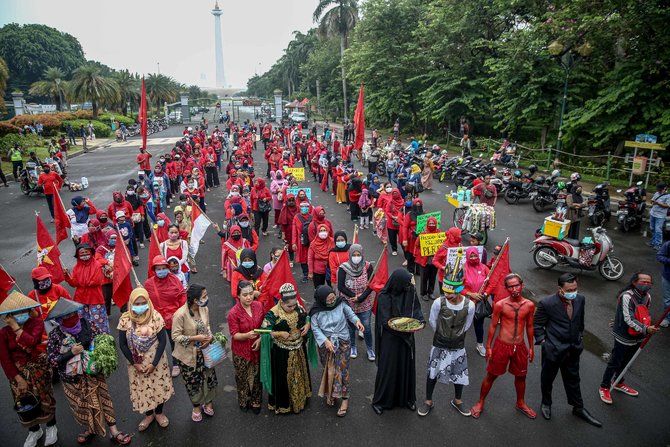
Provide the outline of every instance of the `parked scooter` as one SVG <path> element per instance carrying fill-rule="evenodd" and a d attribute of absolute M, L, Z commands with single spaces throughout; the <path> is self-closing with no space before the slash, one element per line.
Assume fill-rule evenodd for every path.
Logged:
<path fill-rule="evenodd" d="M 25 168 L 21 169 L 19 174 L 19 178 L 20 186 L 22 193 L 29 197 L 31 193 L 39 194 L 44 192 L 42 186 L 38 185 L 38 179 L 39 173 L 37 163 L 28 161 L 26 164 Z"/>
<path fill-rule="evenodd" d="M 645 200 L 646 196 L 646 192 L 642 186 L 643 182 L 639 181 L 636 185 L 624 191 L 625 201 L 619 201 L 617 216 L 618 227 L 623 231 L 627 232 L 638 227 L 642 224 L 644 213 L 646 206 Z M 620 188 L 617 192 L 621 193 Z"/>
<path fill-rule="evenodd" d="M 611 214 L 611 207 L 610 198 L 608 190 L 609 182 L 605 182 L 595 186 L 593 192 L 596 194 L 594 198 L 588 201 L 588 213 L 590 224 L 596 227 L 601 226 L 606 222 L 610 220 Z"/>

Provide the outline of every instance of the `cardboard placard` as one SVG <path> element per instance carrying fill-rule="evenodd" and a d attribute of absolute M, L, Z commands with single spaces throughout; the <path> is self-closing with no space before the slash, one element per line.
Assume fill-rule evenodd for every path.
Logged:
<path fill-rule="evenodd" d="M 415 232 L 418 234 L 425 231 L 426 224 L 429 217 L 436 217 L 438 229 L 441 227 L 441 211 L 437 211 L 417 216 L 416 223 L 416 228 Z"/>
<path fill-rule="evenodd" d="M 305 169 L 301 167 L 297 168 L 285 168 L 284 170 L 287 174 L 291 174 L 296 181 L 300 182 L 305 180 Z"/>
<path fill-rule="evenodd" d="M 419 235 L 419 239 L 421 252 L 421 256 L 433 256 L 437 250 L 442 244 L 446 237 L 446 232 L 440 232 L 438 233 L 423 233 Z"/>
<path fill-rule="evenodd" d="M 307 197 L 310 201 L 311 203 L 312 197 L 311 192 L 311 188 L 295 187 L 291 188 L 287 188 L 286 191 L 286 195 L 291 194 L 295 195 L 297 201 L 298 193 L 301 189 L 302 190 L 306 193 Z M 296 204 L 299 205 L 299 203 Z"/>
<path fill-rule="evenodd" d="M 462 256 L 461 260 L 462 266 L 467 262 L 466 253 L 466 249 L 470 247 L 449 247 L 448 250 L 446 264 L 453 266 L 457 258 L 458 250 L 462 250 Z M 480 261 L 481 261 L 483 253 L 484 247 L 482 246 L 476 246 L 477 250 L 478 249 Z"/>

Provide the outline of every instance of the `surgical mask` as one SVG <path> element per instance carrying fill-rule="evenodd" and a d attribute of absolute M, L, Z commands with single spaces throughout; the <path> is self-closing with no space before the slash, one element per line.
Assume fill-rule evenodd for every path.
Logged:
<path fill-rule="evenodd" d="M 252 261 L 243 261 L 242 264 L 243 267 L 248 269 L 253 267 L 254 266 L 254 262 Z"/>
<path fill-rule="evenodd" d="M 189 189 L 193 189 L 195 186 L 195 184 L 193 183 L 188 183 L 188 187 Z"/>
<path fill-rule="evenodd" d="M 230 236 L 232 237 L 231 238 L 236 241 L 241 239 L 241 234 L 234 234 Z"/>
<path fill-rule="evenodd" d="M 181 200 L 180 205 L 183 207 L 187 206 L 187 202 L 186 201 L 182 201 Z"/>
<path fill-rule="evenodd" d="M 249 222 L 247 221 L 242 221 L 244 222 L 239 222 L 239 226 L 242 228 L 248 228 L 249 226 Z"/>
<path fill-rule="evenodd" d="M 653 285 L 647 284 L 638 284 L 634 287 L 643 295 L 644 295 L 648 293 L 652 286 Z"/>
<path fill-rule="evenodd" d="M 196 301 L 196 304 L 200 307 L 205 307 L 207 306 L 209 301 L 207 297 Z"/>
<path fill-rule="evenodd" d="M 567 292 L 563 291 L 563 297 L 568 300 L 574 300 L 577 296 L 578 291 L 571 292 Z"/>
<path fill-rule="evenodd" d="M 409 208 L 412 206 L 412 202 L 410 201 L 406 201 L 405 204 L 406 207 Z"/>
<path fill-rule="evenodd" d="M 159 159 L 161 163 L 164 163 L 165 161 L 165 159 L 163 158 L 161 158 Z"/>
<path fill-rule="evenodd" d="M 114 238 L 108 241 L 108 245 L 111 247 L 115 247 L 117 240 L 118 239 Z"/>
<path fill-rule="evenodd" d="M 358 264 L 363 260 L 362 256 L 352 256 L 351 261 L 352 263 L 357 265 Z"/>
<path fill-rule="evenodd" d="M 148 304 L 145 304 L 141 305 L 133 305 L 132 307 L 132 311 L 136 314 L 141 315 L 145 313 L 149 308 L 149 306 Z"/>
<path fill-rule="evenodd" d="M 322 239 L 326 239 L 328 236 L 328 232 L 319 232 L 319 238 Z"/>
<path fill-rule="evenodd" d="M 309 207 L 301 207 L 300 210 L 302 214 L 307 214 L 309 211 Z"/>
<path fill-rule="evenodd" d="M 79 260 L 83 261 L 87 261 L 91 259 L 91 255 L 81 255 L 80 257 L 79 255 Z"/>
<path fill-rule="evenodd" d="M 230 193 L 231 197 L 236 197 L 240 195 L 239 192 L 234 191 Z"/>
<path fill-rule="evenodd" d="M 163 227 L 165 223 L 165 221 L 163 220 L 159 220 L 158 219 L 157 224 L 159 227 Z"/>
<path fill-rule="evenodd" d="M 129 196 L 133 196 L 135 195 L 135 191 L 129 190 L 128 190 L 126 194 Z"/>
<path fill-rule="evenodd" d="M 392 192 L 392 188 L 388 187 L 386 189 L 385 187 L 385 191 L 388 193 L 391 193 Z"/>
<path fill-rule="evenodd" d="M 338 241 L 335 243 L 336 247 L 340 248 L 344 248 L 346 246 L 346 242 L 344 241 Z"/>
<path fill-rule="evenodd" d="M 170 272 L 166 269 L 162 269 L 164 270 L 158 270 L 155 272 L 157 277 L 163 279 L 167 277 Z"/>
<path fill-rule="evenodd" d="M 169 235 L 169 239 L 173 241 L 177 241 L 175 240 L 179 239 L 179 233 L 170 233 Z"/>
<path fill-rule="evenodd" d="M 29 313 L 22 313 L 18 314 L 15 314 L 14 317 L 15 321 L 16 319 L 17 324 L 21 325 L 21 326 L 26 323 L 30 316 L 29 317 Z"/>

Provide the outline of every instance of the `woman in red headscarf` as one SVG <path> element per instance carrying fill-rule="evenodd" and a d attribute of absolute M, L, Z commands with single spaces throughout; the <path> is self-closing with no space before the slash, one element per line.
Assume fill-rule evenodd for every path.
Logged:
<path fill-rule="evenodd" d="M 303 231 L 306 227 L 308 231 L 309 225 L 313 222 L 314 217 L 311 211 L 311 206 L 308 201 L 299 202 L 299 214 L 296 214 L 293 219 L 293 226 L 292 247 L 296 254 L 296 261 L 301 264 L 302 271 L 303 275 L 301 280 L 302 284 L 308 282 L 308 248 L 310 243 L 307 231 Z"/>
<path fill-rule="evenodd" d="M 463 283 L 464 289 L 461 293 L 471 299 L 475 304 L 482 300 L 485 296 L 479 292 L 489 272 L 489 268 L 481 262 L 479 251 L 474 245 L 466 249 L 466 260 L 464 265 L 464 269 Z M 477 342 L 477 350 L 480 355 L 485 356 L 486 352 L 483 345 L 484 325 L 484 317 L 479 319 L 475 318 L 473 321 Z"/>
<path fill-rule="evenodd" d="M 86 243 L 90 245 L 94 251 L 100 246 L 103 245 L 108 241 L 102 230 L 102 226 L 98 219 L 91 219 L 88 223 L 88 233 L 84 234 L 81 239 L 79 243 Z"/>
<path fill-rule="evenodd" d="M 418 197 L 412 202 L 412 206 L 404 216 L 403 225 L 400 232 L 400 239 L 405 255 L 405 261 L 402 265 L 406 265 L 408 271 L 414 274 L 418 273 L 419 270 L 416 265 L 414 254 L 414 250 L 417 237 L 415 230 L 416 230 L 416 221 L 418 216 L 424 214 L 423 203 Z"/>
<path fill-rule="evenodd" d="M 278 222 L 281 227 L 281 232 L 282 238 L 287 246 L 289 251 L 290 266 L 292 267 L 295 256 L 293 233 L 294 218 L 299 212 L 299 208 L 296 203 L 296 197 L 292 194 L 286 194 L 286 202 L 279 215 Z"/>
<path fill-rule="evenodd" d="M 237 225 L 232 225 L 227 239 L 225 234 L 215 222 L 213 225 L 221 238 L 222 244 L 221 258 L 222 260 L 222 275 L 227 281 L 231 281 L 233 272 L 239 265 L 240 261 L 238 255 L 244 249 L 251 248 L 251 244 L 246 239 L 242 237 L 242 229 Z"/>
<path fill-rule="evenodd" d="M 329 261 L 330 250 L 335 247 L 332 228 L 324 223 L 320 223 L 316 225 L 317 228 L 316 237 L 312 240 L 308 249 L 308 278 L 313 280 L 314 287 L 315 289 L 326 283 L 326 272 Z"/>
<path fill-rule="evenodd" d="M 314 207 L 313 214 L 313 219 L 312 223 L 308 226 L 308 235 L 310 242 L 313 242 L 317 236 L 318 231 L 317 230 L 318 225 L 325 224 L 332 237 L 333 231 L 333 227 L 331 221 L 325 217 L 326 213 L 324 207 L 318 206 Z"/>
<path fill-rule="evenodd" d="M 386 219 L 386 225 L 388 237 L 388 240 L 391 246 L 393 256 L 397 255 L 398 246 L 397 242 L 400 228 L 403 224 L 404 216 L 403 212 L 404 206 L 404 201 L 398 188 L 393 188 L 391 194 L 390 200 L 386 203 L 384 211 Z"/>
<path fill-rule="evenodd" d="M 257 234 L 258 234 L 261 229 L 261 221 L 262 223 L 262 232 L 263 236 L 267 236 L 267 232 L 269 221 L 269 215 L 270 211 L 273 207 L 273 198 L 269 189 L 267 188 L 265 180 L 262 178 L 256 178 L 254 181 L 254 186 L 250 192 L 251 207 L 254 214 L 254 228 Z"/>
<path fill-rule="evenodd" d="M 432 263 L 432 256 L 427 256 L 422 253 L 420 234 L 435 234 L 440 232 L 438 227 L 436 218 L 432 216 L 427 219 L 427 220 L 425 229 L 417 236 L 414 246 L 414 250 L 413 254 L 415 259 L 416 264 L 420 266 L 421 272 L 421 282 L 420 293 L 422 298 L 426 301 L 433 299 L 437 269 Z"/>
<path fill-rule="evenodd" d="M 461 246 L 462 237 L 460 228 L 453 227 L 446 231 L 446 237 L 442 244 L 434 255 L 431 263 L 437 268 L 438 276 L 438 283 L 442 284 L 444 277 L 448 253 L 449 248 Z"/>
<path fill-rule="evenodd" d="M 159 244 L 169 239 L 168 228 L 171 223 L 170 219 L 169 219 L 165 213 L 161 212 L 156 217 L 156 224 L 154 233 L 157 240 Z"/>
<path fill-rule="evenodd" d="M 102 290 L 104 298 L 106 310 L 109 316 L 111 312 L 111 306 L 113 291 L 112 283 L 113 273 L 113 262 L 116 244 L 118 235 L 115 230 L 108 228 L 103 233 L 105 234 L 106 240 L 105 244 L 98 246 L 95 251 L 95 258 L 103 267 L 103 275 L 105 276 L 105 280 L 102 286 Z"/>

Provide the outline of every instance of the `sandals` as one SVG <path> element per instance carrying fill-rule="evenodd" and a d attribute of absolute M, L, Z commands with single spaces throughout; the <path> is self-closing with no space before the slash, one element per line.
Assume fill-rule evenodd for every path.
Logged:
<path fill-rule="evenodd" d="M 81 445 L 86 444 L 95 436 L 95 434 L 88 432 L 84 432 L 80 434 L 79 434 L 76 439 L 77 443 Z"/>
<path fill-rule="evenodd" d="M 471 409 L 471 417 L 478 419 L 483 411 L 483 405 L 482 405 L 478 403 L 476 404 Z"/>
<path fill-rule="evenodd" d="M 195 413 L 197 412 L 193 411 L 192 412 L 192 416 L 191 418 L 193 422 L 201 422 L 202 420 L 202 412 Z"/>
<path fill-rule="evenodd" d="M 125 445 L 130 444 L 132 440 L 132 436 L 129 435 L 122 432 L 118 432 L 116 435 L 111 435 L 110 438 L 111 441 L 120 445 Z"/>
<path fill-rule="evenodd" d="M 531 419 L 535 419 L 537 415 L 536 414 L 531 408 L 524 404 L 523 406 L 515 405 L 515 408 L 526 416 Z"/>
<path fill-rule="evenodd" d="M 138 431 L 142 432 L 146 430 L 154 421 L 155 420 L 155 416 L 153 414 L 152 416 L 148 416 L 143 419 L 139 424 L 138 427 Z"/>
<path fill-rule="evenodd" d="M 201 409 L 206 415 L 210 417 L 214 416 L 215 412 L 213 407 L 208 407 L 209 404 L 204 404 L 206 405 L 201 405 Z"/>
<path fill-rule="evenodd" d="M 340 407 L 337 412 L 337 416 L 340 417 L 345 417 L 347 413 L 348 409 L 348 407 L 343 409 L 344 408 Z"/>
<path fill-rule="evenodd" d="M 168 427 L 170 421 L 169 420 L 165 415 L 161 414 L 156 414 L 155 417 L 156 421 L 161 428 L 165 428 Z"/>
<path fill-rule="evenodd" d="M 329 398 L 326 398 L 326 405 L 330 407 L 333 407 L 335 404 L 335 400 L 331 398 L 327 397 Z"/>

